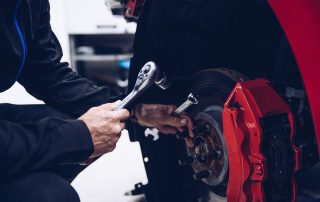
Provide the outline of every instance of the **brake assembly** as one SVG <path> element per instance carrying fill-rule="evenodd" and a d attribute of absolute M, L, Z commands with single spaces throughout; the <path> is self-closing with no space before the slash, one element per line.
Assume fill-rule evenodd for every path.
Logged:
<path fill-rule="evenodd" d="M 255 80 L 238 83 L 232 92 L 224 107 L 223 118 L 223 126 L 229 157 L 229 183 L 227 191 L 227 198 L 231 201 L 270 201 L 275 202 L 296 201 L 297 188 L 295 180 L 295 174 L 300 167 L 300 151 L 294 144 L 295 127 L 294 123 L 294 119 L 289 107 L 266 80 Z"/>
<path fill-rule="evenodd" d="M 191 91 L 199 95 L 199 103 L 191 108 L 189 113 L 194 119 L 194 129 L 193 148 L 187 148 L 186 157 L 180 160 L 180 165 L 190 165 L 194 173 L 194 179 L 201 183 L 201 191 L 203 196 L 202 201 L 270 201 L 296 201 L 296 191 L 295 174 L 299 168 L 299 161 L 300 152 L 294 145 L 293 139 L 295 130 L 293 116 L 288 106 L 266 80 L 254 80 L 250 81 L 244 76 L 237 72 L 226 69 L 212 69 L 201 71 L 193 77 L 193 87 Z M 202 185 L 206 185 L 205 191 Z"/>

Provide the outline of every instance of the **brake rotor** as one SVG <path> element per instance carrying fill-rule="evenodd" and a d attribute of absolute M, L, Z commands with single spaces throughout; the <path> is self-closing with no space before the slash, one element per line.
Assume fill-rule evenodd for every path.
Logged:
<path fill-rule="evenodd" d="M 228 156 L 227 152 L 226 145 L 221 127 L 221 123 L 216 120 L 218 114 L 222 113 L 223 109 L 219 106 L 209 106 L 205 111 L 198 113 L 195 119 L 195 125 L 198 131 L 194 131 L 197 133 L 194 139 L 194 149 L 188 151 L 196 160 L 192 165 L 194 172 L 196 173 L 195 178 L 198 179 L 202 179 L 207 184 L 211 186 L 216 186 L 226 181 L 228 170 Z M 209 177 L 203 177 L 207 175 Z"/>
<path fill-rule="evenodd" d="M 199 104 L 194 106 L 190 111 L 190 114 L 194 121 L 194 129 L 195 137 L 193 138 L 194 148 L 187 148 L 187 155 L 193 159 L 191 166 L 194 172 L 194 178 L 207 185 L 208 189 L 206 194 L 207 200 L 211 202 L 216 201 L 225 201 L 227 187 L 228 185 L 228 171 L 229 167 L 228 152 L 223 132 L 222 117 L 223 108 L 224 104 L 237 82 L 246 80 L 246 77 L 237 72 L 227 69 L 207 69 L 199 72 L 193 76 L 192 81 L 193 87 L 190 91 L 200 96 Z"/>

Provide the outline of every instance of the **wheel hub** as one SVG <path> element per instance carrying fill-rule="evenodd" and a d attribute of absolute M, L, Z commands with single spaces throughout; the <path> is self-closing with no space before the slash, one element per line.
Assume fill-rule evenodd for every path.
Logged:
<path fill-rule="evenodd" d="M 221 126 L 214 118 L 221 112 L 222 108 L 217 106 L 213 106 L 202 112 L 198 113 L 195 119 L 195 128 L 194 147 L 188 149 L 188 154 L 194 158 L 192 165 L 192 167 L 195 173 L 194 177 L 199 180 L 201 180 L 205 183 L 211 186 L 216 186 L 222 184 L 227 181 L 228 165 L 228 159 L 227 152 Z"/>

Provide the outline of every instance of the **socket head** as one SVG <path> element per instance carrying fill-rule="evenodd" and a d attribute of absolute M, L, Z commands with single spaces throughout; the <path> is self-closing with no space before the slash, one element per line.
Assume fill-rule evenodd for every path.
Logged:
<path fill-rule="evenodd" d="M 140 71 L 137 77 L 137 78 L 134 89 L 139 92 L 145 91 L 147 89 L 153 85 L 159 76 L 159 70 L 157 66 L 154 62 L 147 62 Z"/>

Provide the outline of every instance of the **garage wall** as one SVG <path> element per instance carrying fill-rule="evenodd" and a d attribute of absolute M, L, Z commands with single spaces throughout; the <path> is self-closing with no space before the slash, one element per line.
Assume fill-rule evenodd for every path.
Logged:
<path fill-rule="evenodd" d="M 54 31 L 58 38 L 62 47 L 64 54 L 62 60 L 68 62 L 70 62 L 70 56 L 69 43 L 67 29 L 66 11 L 66 7 L 65 5 L 67 0 L 48 0 L 50 1 L 51 9 L 51 23 L 53 31 Z"/>

